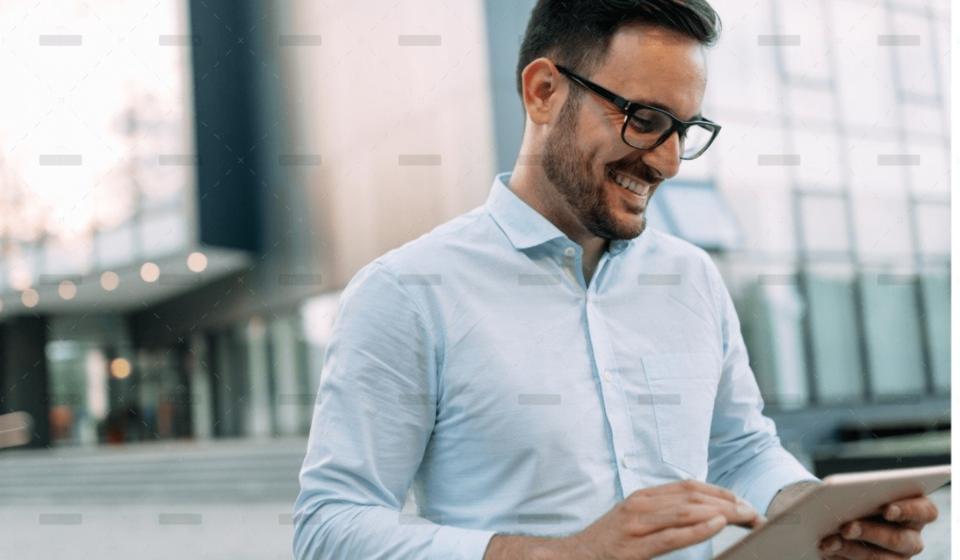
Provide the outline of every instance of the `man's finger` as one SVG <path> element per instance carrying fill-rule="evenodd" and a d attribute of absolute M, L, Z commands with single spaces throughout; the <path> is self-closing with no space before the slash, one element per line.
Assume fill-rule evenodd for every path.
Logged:
<path fill-rule="evenodd" d="M 648 537 L 650 544 L 649 550 L 656 556 L 671 551 L 687 547 L 713 537 L 726 526 L 726 520 L 721 514 L 695 525 L 665 529 Z"/>
<path fill-rule="evenodd" d="M 880 548 L 907 555 L 917 555 L 923 550 L 923 542 L 919 531 L 896 524 L 861 520 L 847 524 L 841 531 L 841 536 L 848 541 L 862 541 L 875 545 Z"/>
<path fill-rule="evenodd" d="M 639 529 L 635 534 L 642 536 L 673 527 L 689 526 L 704 522 L 718 515 L 722 515 L 725 520 L 725 524 L 742 526 L 746 528 L 753 528 L 758 522 L 758 515 L 752 508 L 740 509 L 736 505 L 725 503 L 719 506 L 703 504 L 690 504 L 682 503 L 673 507 L 661 507 L 654 511 L 642 512 L 637 515 L 637 520 L 640 525 Z"/>
<path fill-rule="evenodd" d="M 629 496 L 632 497 L 655 497 L 693 492 L 709 495 L 732 502 L 736 501 L 738 497 L 732 492 L 724 488 L 691 479 L 686 480 L 644 489 L 636 491 Z"/>
<path fill-rule="evenodd" d="M 937 519 L 939 513 L 935 504 L 925 496 L 920 497 L 909 498 L 890 503 L 883 510 L 883 516 L 885 520 L 904 524 L 910 528 L 919 529 L 931 522 Z"/>
<path fill-rule="evenodd" d="M 904 556 L 901 554 L 882 549 L 873 545 L 861 542 L 854 542 L 845 540 L 837 536 L 834 536 L 824 540 L 821 544 L 820 549 L 822 556 L 829 558 L 837 557 L 852 560 L 903 560 Z"/>

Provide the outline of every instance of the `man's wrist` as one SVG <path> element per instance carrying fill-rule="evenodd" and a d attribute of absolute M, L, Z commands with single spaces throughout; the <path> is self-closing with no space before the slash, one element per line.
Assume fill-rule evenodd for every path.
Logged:
<path fill-rule="evenodd" d="M 521 535 L 497 534 L 491 538 L 482 560 L 497 560 L 522 558 L 532 560 L 576 560 L 577 556 L 570 553 L 576 549 L 571 540 L 572 537 L 540 537 Z"/>

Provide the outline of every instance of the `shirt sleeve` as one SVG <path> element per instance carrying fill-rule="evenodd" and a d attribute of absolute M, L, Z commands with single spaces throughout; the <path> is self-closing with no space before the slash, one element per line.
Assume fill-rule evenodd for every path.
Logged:
<path fill-rule="evenodd" d="M 331 559 L 481 559 L 494 532 L 444 526 L 400 512 L 435 423 L 438 363 L 437 344 L 406 287 L 382 264 L 375 262 L 358 272 L 343 292 L 324 365 L 305 456 L 300 475 L 301 490 L 294 506 L 293 552 L 298 560 Z"/>
<path fill-rule="evenodd" d="M 741 334 L 739 321 L 729 293 L 719 273 L 711 261 L 709 265 L 719 317 L 723 353 L 721 377 L 715 404 L 710 438 L 708 482 L 727 488 L 753 505 L 758 512 L 765 513 L 777 492 L 788 485 L 802 481 L 820 481 L 790 453 L 781 446 L 773 421 L 762 414 L 763 402 L 754 374 L 749 364 L 747 351 Z"/>

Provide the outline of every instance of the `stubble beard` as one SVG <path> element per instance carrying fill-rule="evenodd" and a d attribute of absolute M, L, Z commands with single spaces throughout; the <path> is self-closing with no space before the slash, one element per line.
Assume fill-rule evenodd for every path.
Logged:
<path fill-rule="evenodd" d="M 545 142 L 542 163 L 543 171 L 575 218 L 594 236 L 610 240 L 633 239 L 640 235 L 646 228 L 646 213 L 641 214 L 639 222 L 618 220 L 613 214 L 612 207 L 622 203 L 618 200 L 610 200 L 609 192 L 604 185 L 606 170 L 604 165 L 601 178 L 597 178 L 591 164 L 596 154 L 587 155 L 577 144 L 578 123 L 576 119 L 580 100 L 568 99 L 561 110 L 556 127 L 548 136 Z M 640 177 L 649 176 L 650 169 L 645 169 L 646 173 L 636 175 Z"/>

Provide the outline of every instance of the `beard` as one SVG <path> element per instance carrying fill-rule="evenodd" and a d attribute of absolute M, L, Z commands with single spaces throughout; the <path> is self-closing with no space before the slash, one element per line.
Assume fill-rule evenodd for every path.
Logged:
<path fill-rule="evenodd" d="M 545 176 L 553 184 L 561 199 L 577 220 L 594 236 L 610 240 L 634 239 L 646 229 L 645 205 L 639 220 L 621 220 L 614 215 L 613 208 L 622 204 L 621 200 L 612 200 L 604 181 L 610 180 L 607 172 L 620 170 L 628 172 L 650 184 L 659 182 L 657 175 L 651 168 L 639 160 L 635 164 L 623 159 L 604 166 L 598 178 L 593 168 L 595 154 L 588 154 L 577 144 L 578 128 L 577 115 L 582 94 L 576 98 L 568 98 L 562 108 L 555 128 L 545 140 L 542 165 Z M 646 200 L 648 205 L 652 191 Z"/>

